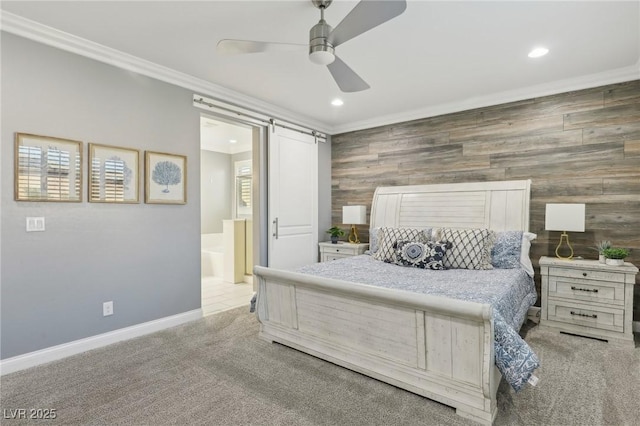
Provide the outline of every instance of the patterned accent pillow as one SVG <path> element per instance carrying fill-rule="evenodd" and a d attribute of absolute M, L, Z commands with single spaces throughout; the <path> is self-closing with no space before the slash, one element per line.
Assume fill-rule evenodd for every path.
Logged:
<path fill-rule="evenodd" d="M 452 245 L 451 249 L 446 252 L 444 258 L 444 265 L 446 268 L 480 270 L 493 269 L 491 262 L 491 250 L 494 244 L 495 238 L 495 233 L 487 229 L 463 229 L 441 228 L 439 234 L 440 241 L 449 241 Z"/>
<path fill-rule="evenodd" d="M 495 243 L 491 251 L 491 263 L 495 268 L 504 269 L 512 269 L 520 267 L 520 265 L 523 231 L 503 231 L 496 233 Z"/>
<path fill-rule="evenodd" d="M 426 269 L 439 270 L 444 270 L 443 258 L 446 251 L 451 245 L 447 242 L 437 242 L 429 241 L 425 242 L 403 241 L 398 241 L 396 249 L 396 259 L 395 263 L 401 266 L 408 266 Z"/>
<path fill-rule="evenodd" d="M 381 227 L 378 231 L 377 237 L 378 243 L 378 249 L 373 255 L 374 259 L 390 263 L 395 263 L 396 254 L 395 251 L 397 241 L 410 241 L 425 242 L 429 240 L 431 233 L 431 229 L 403 228 Z"/>

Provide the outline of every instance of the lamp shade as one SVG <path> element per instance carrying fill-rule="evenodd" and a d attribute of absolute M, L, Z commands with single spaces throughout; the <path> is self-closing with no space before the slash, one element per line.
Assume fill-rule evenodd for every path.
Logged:
<path fill-rule="evenodd" d="M 366 206 L 343 206 L 343 218 L 342 223 L 355 225 L 360 224 L 366 224 Z"/>
<path fill-rule="evenodd" d="M 546 204 L 545 225 L 545 230 L 554 231 L 562 231 L 585 232 L 585 204 Z"/>

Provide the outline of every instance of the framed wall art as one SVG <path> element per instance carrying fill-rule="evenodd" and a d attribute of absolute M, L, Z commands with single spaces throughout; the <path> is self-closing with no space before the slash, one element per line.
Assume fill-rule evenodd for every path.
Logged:
<path fill-rule="evenodd" d="M 187 157 L 182 155 L 145 151 L 145 203 L 156 204 L 186 204 L 186 192 L 187 184 L 186 179 Z"/>
<path fill-rule="evenodd" d="M 89 175 L 88 196 L 89 202 L 116 203 L 139 203 L 139 150 L 89 143 Z"/>
<path fill-rule="evenodd" d="M 14 171 L 14 197 L 16 201 L 43 201 L 66 202 L 82 202 L 82 155 L 83 147 L 82 142 L 54 137 L 36 135 L 24 133 L 15 133 Z"/>

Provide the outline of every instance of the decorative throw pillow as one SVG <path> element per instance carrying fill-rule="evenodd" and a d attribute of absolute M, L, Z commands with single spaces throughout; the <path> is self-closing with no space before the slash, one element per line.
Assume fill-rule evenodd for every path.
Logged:
<path fill-rule="evenodd" d="M 495 234 L 493 231 L 486 229 L 463 229 L 441 228 L 439 234 L 439 240 L 451 242 L 452 246 L 445 254 L 443 263 L 446 268 L 467 269 L 478 270 L 493 269 L 491 262 L 491 250 L 494 244 Z"/>
<path fill-rule="evenodd" d="M 444 254 L 450 245 L 448 242 L 437 242 L 429 241 L 425 242 L 405 241 L 398 241 L 396 245 L 396 259 L 395 263 L 401 266 L 408 266 L 426 269 L 438 270 L 442 270 L 446 269 L 443 263 Z"/>
<path fill-rule="evenodd" d="M 537 238 L 537 234 L 532 233 L 528 232 L 523 232 L 522 238 L 520 262 L 524 270 L 532 277 L 534 277 L 534 271 L 533 267 L 529 253 L 531 245 L 531 241 Z"/>
<path fill-rule="evenodd" d="M 395 257 L 396 241 L 410 241 L 425 242 L 429 240 L 431 233 L 431 229 L 403 228 L 381 227 L 378 231 L 377 237 L 378 243 L 378 249 L 373 255 L 374 259 L 390 263 L 395 263 Z"/>
<path fill-rule="evenodd" d="M 523 231 L 501 231 L 503 232 L 496 232 L 495 243 L 491 251 L 491 263 L 494 268 L 505 269 L 512 269 L 521 267 L 520 261 L 521 257 L 522 239 L 523 235 Z"/>
<path fill-rule="evenodd" d="M 380 226 L 375 228 L 370 228 L 369 233 L 369 250 L 372 255 L 376 253 L 378 249 L 378 231 L 380 230 Z"/>

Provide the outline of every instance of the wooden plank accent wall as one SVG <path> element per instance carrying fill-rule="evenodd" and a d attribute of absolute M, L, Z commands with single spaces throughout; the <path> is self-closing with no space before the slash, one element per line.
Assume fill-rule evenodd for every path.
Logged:
<path fill-rule="evenodd" d="M 586 232 L 570 234 L 576 255 L 596 259 L 598 254 L 591 248 L 596 240 L 609 239 L 614 245 L 633 249 L 629 261 L 640 267 L 640 80 L 629 82 L 488 107 L 336 135 L 332 136 L 332 220 L 340 225 L 342 206 L 352 204 L 367 205 L 369 213 L 375 187 L 383 186 L 523 179 L 532 179 L 530 230 L 539 235 L 530 251 L 536 269 L 538 293 L 540 289 L 538 258 L 543 255 L 553 256 L 560 233 L 544 231 L 545 203 L 586 203 Z M 640 284 L 635 287 L 635 320 L 640 322 Z M 359 233 L 365 242 L 367 237 L 366 226 L 360 226 Z"/>

